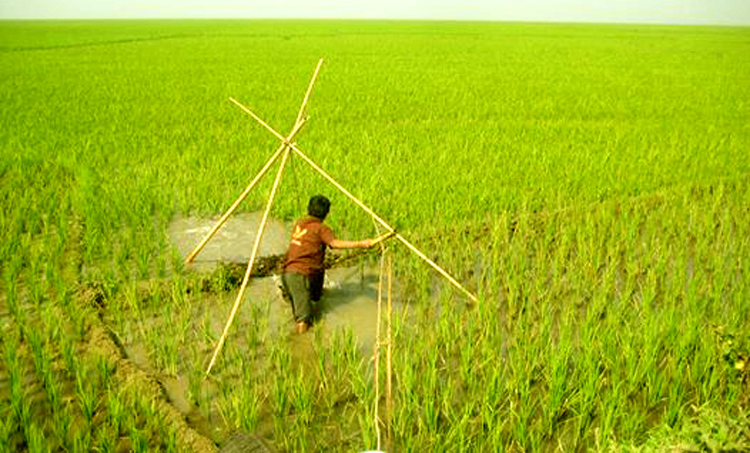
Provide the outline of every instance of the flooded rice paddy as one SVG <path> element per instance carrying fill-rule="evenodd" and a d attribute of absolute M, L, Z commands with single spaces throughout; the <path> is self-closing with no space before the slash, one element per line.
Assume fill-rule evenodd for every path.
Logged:
<path fill-rule="evenodd" d="M 136 318 L 118 319 L 116 314 L 107 320 L 119 334 L 127 359 L 158 380 L 170 404 L 180 412 L 191 427 L 218 445 L 229 446 L 238 438 L 247 440 L 247 433 L 233 433 L 215 401 L 220 399 L 227 380 L 237 382 L 242 371 L 235 367 L 237 361 L 248 366 L 258 364 L 257 357 L 269 355 L 267 339 L 279 340 L 289 352 L 292 367 L 315 370 L 318 344 L 315 338 L 330 338 L 338 332 L 351 332 L 361 357 L 368 361 L 377 340 L 379 271 L 375 260 L 357 259 L 348 262 L 347 266 L 327 269 L 323 296 L 318 306 L 319 318 L 308 334 L 296 335 L 291 307 L 281 295 L 279 275 L 251 278 L 248 287 L 212 376 L 198 384 L 206 367 L 206 362 L 223 330 L 238 291 L 238 282 L 226 291 L 195 292 L 182 307 L 182 313 L 167 313 L 158 304 L 144 308 Z M 209 279 L 224 265 L 247 266 L 261 218 L 261 213 L 243 213 L 234 216 L 222 227 L 185 271 L 186 275 L 204 275 Z M 211 228 L 217 219 L 179 217 L 170 222 L 168 231 L 172 243 L 182 256 L 186 256 Z M 260 257 L 271 257 L 285 254 L 291 225 L 273 219 L 268 222 L 259 249 Z M 259 408 L 258 428 L 252 435 L 271 449 L 272 427 L 270 408 Z M 181 338 L 180 346 L 169 351 L 175 356 L 171 363 L 165 363 L 164 355 L 158 355 L 160 334 Z M 140 282 L 142 286 L 154 288 L 153 282 Z M 174 330 L 175 325 L 183 326 Z"/>

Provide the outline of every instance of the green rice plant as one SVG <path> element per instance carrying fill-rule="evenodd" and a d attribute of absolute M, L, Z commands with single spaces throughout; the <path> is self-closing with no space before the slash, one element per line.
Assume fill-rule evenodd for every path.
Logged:
<path fill-rule="evenodd" d="M 178 346 L 178 338 L 176 330 L 176 323 L 174 319 L 174 312 L 171 306 L 164 305 L 162 311 L 162 318 L 161 325 L 157 328 L 150 329 L 146 334 L 146 343 L 157 367 L 173 377 L 177 374 Z"/>
<path fill-rule="evenodd" d="M 259 421 L 262 402 L 261 397 L 254 388 L 248 389 L 246 388 L 242 393 L 237 409 L 237 413 L 239 417 L 238 424 L 239 427 L 248 432 L 254 432 Z"/>
<path fill-rule="evenodd" d="M 294 374 L 294 380 L 291 398 L 291 403 L 298 422 L 303 426 L 307 426 L 312 422 L 314 406 L 313 405 L 314 391 L 310 383 L 310 379 L 306 372 L 303 368 L 299 368 Z"/>
<path fill-rule="evenodd" d="M 3 269 L 4 288 L 6 297 L 6 302 L 8 310 L 13 317 L 18 320 L 21 315 L 18 295 L 17 282 L 15 276 L 10 269 L 14 265 L 11 262 L 8 268 Z"/>
<path fill-rule="evenodd" d="M 30 402 L 25 396 L 23 381 L 22 368 L 19 359 L 17 350 L 18 346 L 18 339 L 15 335 L 11 334 L 4 340 L 5 349 L 4 354 L 5 362 L 8 372 L 10 395 L 10 405 L 12 415 L 17 422 L 21 427 L 28 426 L 30 415 Z"/>
<path fill-rule="evenodd" d="M 62 446 L 66 448 L 72 448 L 71 438 L 71 431 L 70 433 L 73 418 L 70 412 L 71 405 L 63 405 L 60 409 L 53 412 L 52 422 L 50 423 L 52 435 L 53 438 L 59 440 Z"/>
<path fill-rule="evenodd" d="M 105 452 L 110 452 L 115 451 L 116 446 L 118 438 L 118 436 L 116 432 L 109 430 L 106 426 L 101 429 L 97 430 L 93 444 L 95 450 Z"/>
<path fill-rule="evenodd" d="M 359 426 L 359 431 L 361 438 L 361 445 L 360 450 L 375 450 L 375 446 L 377 445 L 377 435 L 374 428 L 372 414 L 368 411 L 360 411 L 357 412 L 357 418 Z"/>
<path fill-rule="evenodd" d="M 192 404 L 199 405 L 200 398 L 202 390 L 204 377 L 205 373 L 203 369 L 202 362 L 198 358 L 198 351 L 193 347 L 191 347 L 191 356 L 190 361 L 191 365 L 188 371 L 188 387 L 186 397 Z"/>
<path fill-rule="evenodd" d="M 163 252 L 156 255 L 156 261 L 155 265 L 156 271 L 156 276 L 159 278 L 165 278 L 167 274 L 167 259 Z"/>
<path fill-rule="evenodd" d="M 547 369 L 547 401 L 543 407 L 544 413 L 544 432 L 550 433 L 554 431 L 555 426 L 565 415 L 569 408 L 569 399 L 573 391 L 569 386 L 572 379 L 571 364 L 572 345 L 570 338 L 570 325 L 561 327 L 562 331 L 556 347 L 550 348 L 546 359 Z"/>
<path fill-rule="evenodd" d="M 115 391 L 111 391 L 107 393 L 106 405 L 108 421 L 111 428 L 110 431 L 114 436 L 118 436 L 122 429 L 125 418 L 125 407 L 119 393 Z"/>
<path fill-rule="evenodd" d="M 165 451 L 168 453 L 174 453 L 178 452 L 177 443 L 177 428 L 174 426 L 170 427 L 166 436 L 165 447 Z"/>
<path fill-rule="evenodd" d="M 129 431 L 130 442 L 132 451 L 141 453 L 149 451 L 148 439 L 145 437 L 144 433 L 136 427 L 132 426 Z"/>
<path fill-rule="evenodd" d="M 0 448 L 4 451 L 11 451 L 11 437 L 15 430 L 14 421 L 11 415 L 7 417 L 0 417 Z"/>
<path fill-rule="evenodd" d="M 290 386 L 291 386 L 286 375 L 278 374 L 273 381 L 271 393 L 275 418 L 281 418 L 288 414 L 292 406 L 292 399 Z"/>
<path fill-rule="evenodd" d="M 445 451 L 475 451 L 478 447 L 470 431 L 470 424 L 475 412 L 471 404 L 463 406 L 461 414 L 454 417 L 449 417 L 448 424 L 449 428 L 442 440 L 442 444 L 441 449 Z M 497 443 L 496 445 L 501 445 L 501 443 Z"/>
<path fill-rule="evenodd" d="M 140 279 L 147 279 L 150 274 L 150 265 L 151 255 L 148 251 L 140 250 L 136 255 L 136 263 L 137 277 Z"/>
<path fill-rule="evenodd" d="M 84 366 L 76 370 L 76 379 L 75 384 L 76 396 L 78 404 L 84 418 L 87 428 L 90 429 L 97 402 L 97 393 L 95 385 L 92 379 L 92 373 Z M 90 437 L 87 442 L 90 442 Z"/>
<path fill-rule="evenodd" d="M 53 413 L 56 413 L 62 410 L 62 390 L 59 381 L 55 378 L 54 374 L 50 372 L 44 376 L 44 384 L 48 399 Z"/>
<path fill-rule="evenodd" d="M 24 427 L 24 432 L 29 452 L 34 453 L 42 453 L 51 451 L 50 447 L 49 447 L 42 428 L 32 421 L 29 425 Z"/>
<path fill-rule="evenodd" d="M 206 310 L 203 315 L 199 330 L 199 333 L 203 344 L 207 349 L 211 349 L 217 342 L 218 340 L 217 334 L 213 331 L 210 313 Z"/>
<path fill-rule="evenodd" d="M 36 329 L 27 329 L 26 338 L 27 339 L 32 351 L 32 358 L 38 375 L 45 381 L 51 372 L 51 359 L 47 348 L 43 342 L 41 331 Z"/>
<path fill-rule="evenodd" d="M 70 449 L 73 451 L 91 451 L 92 443 L 91 433 L 90 429 L 86 428 L 80 429 L 73 429 L 71 436 Z"/>
<path fill-rule="evenodd" d="M 78 367 L 78 362 L 75 340 L 65 335 L 61 335 L 60 340 L 60 349 L 67 372 L 69 376 L 73 376 Z"/>
<path fill-rule="evenodd" d="M 170 251 L 170 263 L 172 271 L 175 275 L 182 275 L 184 268 L 184 258 L 180 254 L 178 250 L 172 248 Z"/>

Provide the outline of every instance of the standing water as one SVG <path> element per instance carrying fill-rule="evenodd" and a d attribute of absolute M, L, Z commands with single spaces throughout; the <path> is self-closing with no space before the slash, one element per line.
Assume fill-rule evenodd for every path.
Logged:
<path fill-rule="evenodd" d="M 321 320 L 314 328 L 322 329 L 326 334 L 339 329 L 351 329 L 362 352 L 368 355 L 372 350 L 375 340 L 377 321 L 378 267 L 365 265 L 363 261 L 353 267 L 328 269 L 326 273 L 325 289 L 319 305 Z M 260 212 L 234 214 L 212 238 L 190 266 L 198 272 L 209 271 L 221 263 L 248 263 L 262 216 Z M 274 330 L 286 324 L 291 331 L 294 325 L 290 307 L 284 300 L 278 287 L 279 277 L 253 278 L 249 283 L 244 304 L 260 300 L 269 301 L 269 327 Z M 187 256 L 213 226 L 217 219 L 193 218 L 176 218 L 170 223 L 169 230 L 171 240 L 182 256 Z M 269 219 L 259 247 L 259 256 L 283 255 L 286 251 L 290 236 L 291 225 L 274 219 Z M 340 253 L 329 249 L 328 253 Z M 227 306 L 227 316 L 231 307 Z"/>

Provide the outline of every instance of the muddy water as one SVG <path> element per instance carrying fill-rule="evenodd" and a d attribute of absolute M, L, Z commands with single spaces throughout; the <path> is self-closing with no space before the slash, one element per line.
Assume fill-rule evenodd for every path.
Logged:
<path fill-rule="evenodd" d="M 342 328 L 351 328 L 363 353 L 370 354 L 375 341 L 377 318 L 378 272 L 376 267 L 359 264 L 354 267 L 329 269 L 326 274 L 325 290 L 319 306 L 321 318 L 314 328 L 322 330 L 326 334 Z M 208 270 L 220 262 L 248 262 L 262 214 L 261 212 L 234 214 L 208 243 L 191 266 L 197 271 Z M 270 329 L 274 332 L 282 331 L 291 333 L 294 329 L 291 309 L 281 296 L 278 277 L 252 279 L 249 284 L 244 305 L 248 306 L 255 301 L 270 301 L 268 312 Z M 173 243 L 183 256 L 187 255 L 216 222 L 216 218 L 209 219 L 193 218 L 176 218 L 170 224 L 169 233 Z M 261 256 L 285 254 L 288 243 L 291 226 L 275 219 L 269 219 L 259 249 Z"/>
<path fill-rule="evenodd" d="M 200 270 L 210 269 L 220 262 L 232 262 L 247 263 L 250 258 L 255 239 L 263 214 L 259 212 L 233 214 L 210 240 L 193 262 L 193 268 Z M 219 218 L 211 218 L 179 217 L 171 220 L 168 232 L 172 243 L 183 256 L 187 256 L 211 229 Z M 259 256 L 277 255 L 285 253 L 288 244 L 290 227 L 282 222 L 269 218 L 259 248 Z"/>
<path fill-rule="evenodd" d="M 376 339 L 378 284 L 378 267 L 367 266 L 363 258 L 352 267 L 328 269 L 323 294 L 318 309 L 321 317 L 308 334 L 296 335 L 291 307 L 281 296 L 279 276 L 251 279 L 233 326 L 235 333 L 250 329 L 259 316 L 265 320 L 261 325 L 265 325 L 270 336 L 280 338 L 288 343 L 292 356 L 299 359 L 300 366 L 315 356 L 314 337 L 319 334 L 328 337 L 340 329 L 350 329 L 356 339 L 363 358 L 371 355 Z M 234 215 L 211 240 L 188 269 L 200 272 L 209 271 L 220 263 L 234 262 L 247 263 L 251 254 L 256 232 L 262 216 L 259 212 Z M 162 383 L 172 404 L 183 413 L 196 430 L 222 444 L 227 434 L 218 416 L 203 417 L 187 399 L 188 383 L 184 376 L 163 379 Z M 211 228 L 217 219 L 177 218 L 169 225 L 169 233 L 174 245 L 185 257 Z M 220 335 L 237 294 L 235 290 L 223 295 L 205 295 L 194 308 L 197 313 L 210 312 L 211 328 L 216 336 Z M 291 226 L 270 218 L 260 246 L 260 256 L 279 255 L 286 252 Z M 129 353 L 139 356 L 136 350 Z"/>
<path fill-rule="evenodd" d="M 378 269 L 364 266 L 332 269 L 327 272 L 326 279 L 327 285 L 320 303 L 321 319 L 320 328 L 329 331 L 345 328 L 351 328 L 363 353 L 368 355 L 371 351 L 376 340 L 378 284 Z M 382 301 L 385 303 L 385 294 Z"/>
<path fill-rule="evenodd" d="M 318 306 L 320 318 L 313 327 L 327 336 L 339 329 L 351 329 L 363 354 L 370 354 L 375 343 L 377 319 L 378 269 L 362 265 L 354 267 L 329 269 L 326 274 L 323 294 Z M 305 338 L 295 338 L 293 316 L 291 307 L 283 298 L 279 287 L 281 279 L 277 276 L 251 279 L 243 305 L 249 305 L 260 302 L 268 311 L 269 331 L 274 332 L 283 332 L 292 343 L 307 343 Z M 301 335 L 306 337 L 311 335 Z"/>

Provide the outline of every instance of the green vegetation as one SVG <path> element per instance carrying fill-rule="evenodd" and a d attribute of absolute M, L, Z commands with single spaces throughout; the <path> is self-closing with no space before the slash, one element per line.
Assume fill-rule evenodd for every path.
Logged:
<path fill-rule="evenodd" d="M 750 303 L 750 28 L 408 22 L 144 21 L 139 22 L 0 22 L 0 350 L 0 450 L 200 450 L 206 447 L 186 433 L 191 429 L 220 443 L 235 429 L 257 434 L 281 450 L 351 450 L 374 448 L 372 368 L 348 330 L 328 337 L 313 332 L 314 361 L 299 361 L 297 344 L 268 318 L 270 299 L 247 303 L 210 380 L 202 375 L 236 292 L 221 270 L 208 277 L 185 270 L 167 235 L 167 224 L 176 215 L 216 216 L 238 195 L 277 146 L 276 140 L 227 100 L 230 95 L 249 106 L 283 133 L 289 129 L 318 57 L 327 59 L 310 102 L 310 120 L 296 140 L 309 156 L 479 295 L 476 308 L 407 251 L 394 246 L 396 298 L 409 308 L 395 318 L 393 451 L 658 450 L 746 450 L 750 448 Z M 273 215 L 291 221 L 309 195 L 323 191 L 332 197 L 334 229 L 352 236 L 373 235 L 372 221 L 296 159 L 286 175 Z M 270 177 L 246 199 L 242 209 L 260 210 L 270 187 Z"/>

